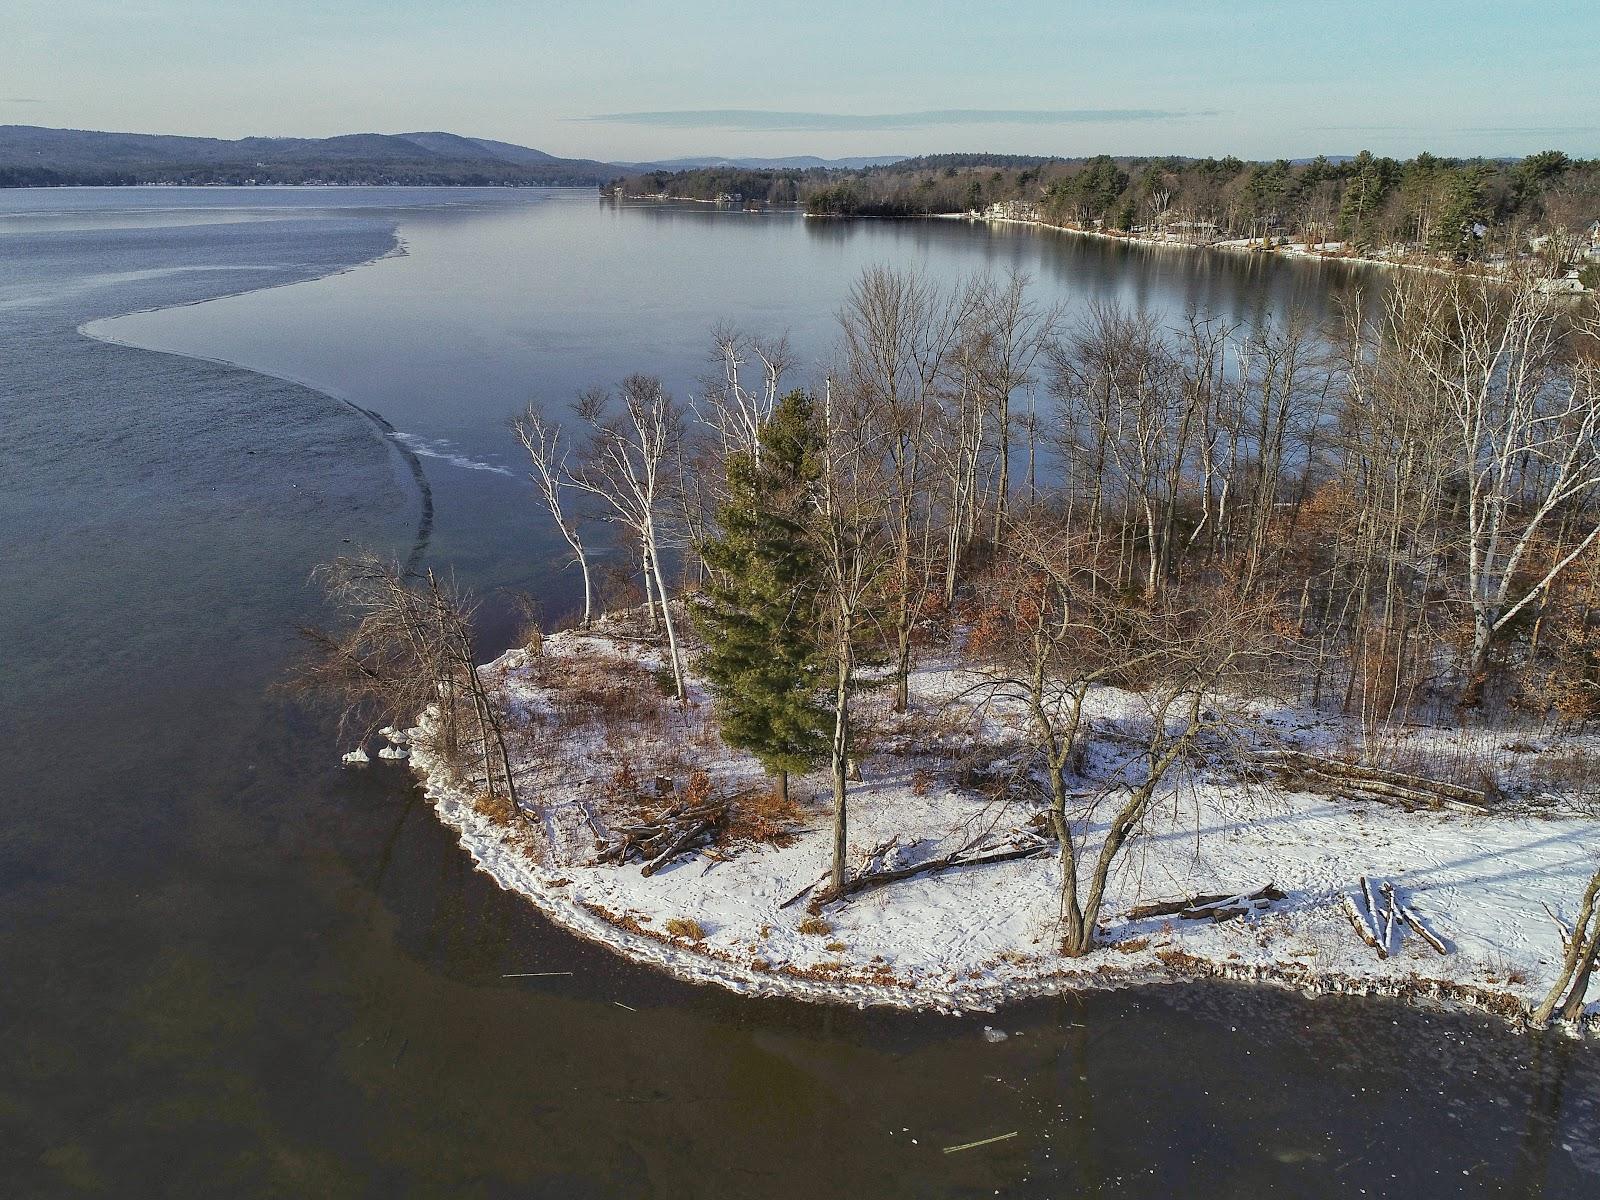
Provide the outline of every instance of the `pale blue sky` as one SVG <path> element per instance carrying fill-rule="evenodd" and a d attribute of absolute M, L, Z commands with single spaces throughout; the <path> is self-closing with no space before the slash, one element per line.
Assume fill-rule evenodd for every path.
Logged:
<path fill-rule="evenodd" d="M 1172 3 L 1165 0 L 912 3 L 907 0 L 808 0 L 803 4 L 686 0 L 658 5 L 576 0 L 558 4 L 474 0 L 2 0 L 0 122 L 235 137 L 440 129 L 513 141 L 566 155 L 639 160 L 689 154 L 858 154 L 977 150 L 1043 153 L 1235 153 L 1245 158 L 1355 152 L 1521 153 L 1549 147 L 1600 157 L 1600 111 L 1592 47 L 1600 36 L 1600 12 L 1590 3 L 1392 0 Z"/>

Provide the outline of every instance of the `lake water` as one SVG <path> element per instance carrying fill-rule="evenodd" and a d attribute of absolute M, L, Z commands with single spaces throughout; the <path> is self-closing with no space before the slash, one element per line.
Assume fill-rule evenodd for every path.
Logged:
<path fill-rule="evenodd" d="M 331 730 L 272 691 L 317 600 L 306 579 L 314 563 L 361 545 L 451 570 L 486 597 L 485 655 L 505 639 L 509 594 L 529 590 L 557 614 L 573 595 L 504 424 L 519 407 L 646 370 L 691 393 L 717 321 L 790 336 L 805 366 L 824 357 L 848 282 L 869 263 L 919 264 L 940 281 L 1018 265 L 1074 304 L 1109 296 L 1174 316 L 1197 304 L 1237 319 L 1327 306 L 1355 278 L 1337 267 L 1133 249 L 1025 230 L 939 222 L 810 223 L 792 215 L 601 205 L 590 193 L 380 189 L 0 191 L 0 732 L 9 757 L 0 796 L 0 1194 L 23 1196 L 1350 1196 L 1600 1195 L 1600 1058 L 1588 1047 L 1516 1037 L 1485 1020 L 1215 986 L 1070 996 L 965 1018 L 846 1011 L 740 998 L 672 982 L 568 938 L 475 872 L 400 769 L 342 770 Z M 942 1148 L 1016 1131 L 1015 1139 L 948 1156 Z"/>

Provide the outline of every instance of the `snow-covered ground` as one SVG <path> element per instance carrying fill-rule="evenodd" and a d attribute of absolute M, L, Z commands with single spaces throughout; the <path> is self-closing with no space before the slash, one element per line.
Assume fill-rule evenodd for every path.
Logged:
<path fill-rule="evenodd" d="M 1104 946 L 1083 959 L 1056 954 L 1059 863 L 1052 849 L 1039 857 L 946 871 L 900 881 L 814 913 L 789 899 L 819 878 L 828 858 L 831 800 L 825 777 L 797 780 L 788 844 L 723 840 L 645 877 L 639 864 L 596 864 L 598 836 L 668 803 L 703 769 L 716 796 L 751 792 L 763 786 L 758 764 L 720 743 L 701 688 L 683 711 L 654 691 L 657 652 L 636 641 L 568 632 L 546 639 L 541 655 L 515 649 L 481 670 L 506 703 L 525 821 L 480 810 L 468 786 L 452 784 L 414 730 L 411 764 L 426 777 L 429 796 L 483 870 L 574 932 L 679 976 L 751 993 L 913 1008 L 976 1009 L 1056 990 L 1210 975 L 1273 982 L 1305 990 L 1386 994 L 1479 1007 L 1516 1020 L 1545 994 L 1561 963 L 1561 940 L 1547 909 L 1570 918 L 1600 857 L 1600 821 L 1558 801 L 1530 806 L 1531 782 L 1494 813 L 1420 811 L 1285 791 L 1210 762 L 1178 782 L 1113 873 L 1102 917 Z M 1024 837 L 1037 802 L 993 785 L 1022 761 L 1011 713 L 969 691 L 977 677 L 940 663 L 917 671 L 909 717 L 878 712 L 849 802 L 851 863 L 889 842 L 888 865 L 908 865 L 968 845 L 997 846 Z M 1415 934 L 1396 927 L 1394 953 L 1383 961 L 1355 935 L 1344 904 L 1364 876 L 1387 881 L 1451 951 L 1441 955 Z M 1223 923 L 1167 917 L 1130 921 L 1127 910 L 1150 899 L 1248 891 L 1272 882 L 1286 894 L 1266 912 Z M 1412 735 L 1430 754 L 1492 739 L 1503 772 L 1527 782 L 1552 746 L 1493 734 L 1426 730 Z M 1104 778 L 1117 770 L 1117 727 L 1138 707 L 1137 698 L 1108 688 L 1090 699 L 1098 737 L 1085 774 Z M 1318 748 L 1342 735 L 1337 724 L 1290 709 L 1252 712 L 1253 723 L 1299 746 Z M 1086 826 L 1091 854 L 1103 825 Z"/>

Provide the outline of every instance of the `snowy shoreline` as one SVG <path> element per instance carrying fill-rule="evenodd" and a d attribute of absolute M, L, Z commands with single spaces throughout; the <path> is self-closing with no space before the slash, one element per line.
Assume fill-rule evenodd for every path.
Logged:
<path fill-rule="evenodd" d="M 1180 960 L 1136 963 L 1061 959 L 1062 969 L 1028 978 L 977 981 L 940 989 L 921 984 L 883 984 L 860 980 L 820 981 L 789 974 L 758 971 L 668 938 L 639 933 L 618 922 L 616 914 L 578 899 L 557 871 L 542 869 L 506 846 L 502 831 L 456 793 L 428 782 L 425 791 L 441 820 L 458 832 L 460 845 L 501 888 L 529 900 L 544 916 L 569 933 L 686 983 L 715 985 L 740 995 L 947 1014 L 994 1012 L 1004 1005 L 1082 990 L 1112 990 L 1151 985 L 1213 981 L 1265 985 L 1307 997 L 1336 996 L 1399 999 L 1419 1007 L 1482 1013 L 1500 1017 L 1514 1028 L 1526 1028 L 1527 1009 L 1509 992 L 1439 980 L 1381 978 L 1237 964 L 1195 956 Z M 1588 1013 L 1583 1033 L 1600 1033 L 1600 1014 Z"/>
<path fill-rule="evenodd" d="M 990 1011 L 1008 1003 L 1073 991 L 1204 980 L 1265 984 L 1310 996 L 1330 994 L 1397 998 L 1417 1005 L 1490 1013 L 1520 1028 L 1552 979 L 1560 954 L 1555 927 L 1539 908 L 1572 906 L 1600 845 L 1600 821 L 1578 816 L 1415 813 L 1304 794 L 1260 798 L 1215 780 L 1195 787 L 1197 809 L 1144 839 L 1149 845 L 1112 888 L 1103 946 L 1083 959 L 1054 954 L 1050 901 L 1059 876 L 1054 855 L 912 879 L 826 911 L 822 936 L 797 928 L 808 910 L 782 902 L 817 876 L 823 833 L 806 829 L 789 846 L 750 845 L 725 856 L 689 856 L 646 878 L 637 867 L 594 862 L 595 821 L 605 788 L 604 749 L 616 741 L 566 730 L 561 761 L 547 762 L 550 729 L 533 720 L 514 757 L 526 808 L 540 810 L 535 829 L 483 812 L 428 754 L 422 729 L 403 736 L 428 798 L 481 870 L 575 935 L 686 982 L 714 984 L 738 994 L 947 1013 Z M 481 670 L 514 712 L 535 715 L 552 661 L 562 673 L 655 663 L 651 650 L 570 632 L 547 639 L 542 659 L 515 649 Z M 934 829 L 939 818 L 970 822 L 972 803 L 953 790 L 924 795 L 890 754 L 872 759 L 852 817 L 857 851 L 891 828 Z M 1356 875 L 1380 864 L 1452 944 L 1446 956 L 1409 937 L 1384 961 L 1358 941 L 1340 905 Z M 1244 888 L 1243 869 L 1257 886 L 1271 877 L 1288 895 L 1283 906 L 1228 922 L 1128 918 L 1130 903 L 1161 895 Z M 724 787 L 760 776 L 727 749 L 707 750 L 703 729 L 666 736 Z M 955 671 L 932 669 L 917 673 L 919 700 L 932 709 L 962 681 Z M 1589 1003 L 1582 1030 L 1600 1032 L 1600 1005 Z"/>
<path fill-rule="evenodd" d="M 1173 248 L 1194 251 L 1221 251 L 1236 254 L 1257 254 L 1280 258 L 1333 263 L 1354 266 L 1417 271 L 1436 274 L 1451 274 L 1450 268 L 1436 264 L 1351 255 L 1310 248 L 1301 243 L 1269 246 L 1250 238 L 1202 242 L 1190 241 L 1175 237 L 1153 237 L 1142 234 L 1120 234 L 1056 224 L 1047 221 L 1022 218 L 966 214 L 938 214 L 942 218 L 989 224 L 1011 224 L 1098 240 L 1156 248 Z"/>

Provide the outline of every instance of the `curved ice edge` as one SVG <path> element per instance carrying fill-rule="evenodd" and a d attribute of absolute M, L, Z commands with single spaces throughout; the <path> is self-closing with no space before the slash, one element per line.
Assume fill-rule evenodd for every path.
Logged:
<path fill-rule="evenodd" d="M 165 305 L 154 305 L 91 319 L 76 326 L 75 332 L 82 337 L 115 347 L 218 365 L 287 384 L 341 404 L 365 418 L 374 427 L 380 440 L 408 468 L 417 489 L 420 508 L 417 530 L 404 567 L 409 571 L 417 567 L 430 544 L 435 511 L 432 490 L 420 458 L 405 439 L 408 435 L 401 434 L 381 413 L 357 404 L 348 397 L 293 375 L 275 373 L 228 359 L 157 348 L 116 335 L 103 327 L 127 317 L 183 309 L 335 277 L 392 258 L 409 257 L 409 246 L 395 223 L 389 230 L 391 245 L 381 253 L 324 272 Z"/>
<path fill-rule="evenodd" d="M 1117 990 L 1146 985 L 1225 981 L 1268 986 L 1311 998 L 1340 995 L 1401 1000 L 1416 1008 L 1490 1015 L 1518 1032 L 1530 1029 L 1526 1011 L 1506 1012 L 1508 994 L 1483 987 L 1417 978 L 1392 980 L 1331 973 L 1289 972 L 1269 965 L 1232 963 L 1194 955 L 1181 967 L 1165 964 L 1118 964 L 1097 957 L 1094 967 L 1058 969 L 1044 975 L 939 988 L 921 980 L 914 986 L 846 982 L 828 983 L 775 972 L 763 972 L 632 932 L 607 920 L 550 884 L 552 876 L 503 843 L 499 831 L 463 797 L 428 778 L 426 757 L 416 754 L 411 763 L 423 780 L 424 792 L 443 822 L 458 831 L 460 843 L 480 869 L 505 890 L 525 897 L 559 928 L 687 983 L 718 986 L 741 995 L 949 1014 L 994 1012 L 1003 1004 L 1091 990 Z M 1573 1036 L 1600 1033 L 1600 1014 L 1591 1014 L 1579 1022 L 1553 1022 L 1551 1027 Z"/>

